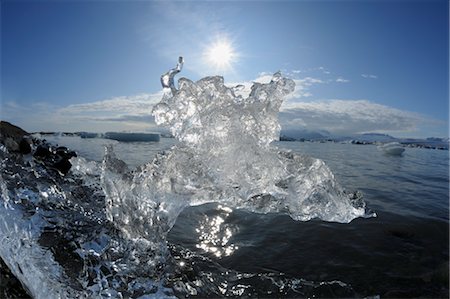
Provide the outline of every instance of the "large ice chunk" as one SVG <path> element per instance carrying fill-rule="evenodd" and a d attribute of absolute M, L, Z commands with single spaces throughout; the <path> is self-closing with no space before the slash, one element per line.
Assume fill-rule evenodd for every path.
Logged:
<path fill-rule="evenodd" d="M 232 206 L 245 208 L 257 212 L 284 212 L 299 220 L 318 218 L 329 221 L 348 222 L 357 217 L 365 216 L 365 205 L 359 195 L 345 193 L 323 161 L 302 155 L 280 151 L 270 143 L 278 139 L 280 130 L 278 119 L 278 113 L 284 97 L 295 89 L 294 81 L 283 77 L 280 73 L 276 73 L 268 84 L 254 83 L 247 98 L 235 94 L 234 89 L 225 86 L 223 77 L 217 76 L 204 78 L 196 82 L 183 78 L 178 81 L 179 89 L 172 88 L 172 94 L 167 93 L 153 111 L 157 124 L 169 126 L 172 133 L 181 143 L 173 149 L 168 155 L 159 157 L 158 166 L 159 175 L 154 177 L 154 181 L 158 188 L 172 194 L 184 194 L 186 199 L 191 205 L 214 201 L 226 202 Z"/>

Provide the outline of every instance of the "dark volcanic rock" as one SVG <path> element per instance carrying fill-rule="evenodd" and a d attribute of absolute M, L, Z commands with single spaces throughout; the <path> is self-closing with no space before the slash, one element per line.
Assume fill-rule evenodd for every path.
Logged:
<path fill-rule="evenodd" d="M 55 169 L 64 175 L 68 173 L 72 165 L 69 160 L 73 157 L 77 156 L 75 152 L 69 150 L 65 147 L 61 146 L 56 148 L 52 148 L 52 146 L 43 141 L 37 147 L 33 154 L 35 160 L 39 161 L 49 168 Z"/>
<path fill-rule="evenodd" d="M 0 259 L 0 298 L 4 299 L 23 298 L 31 298 L 27 293 L 23 287 L 18 279 L 14 276 L 1 258 Z"/>
<path fill-rule="evenodd" d="M 27 154 L 31 153 L 32 149 L 31 150 L 30 140 L 29 142 L 27 138 L 22 138 L 19 144 L 19 150 L 21 154 Z"/>
<path fill-rule="evenodd" d="M 8 151 L 23 154 L 23 155 L 32 153 L 34 159 L 40 162 L 50 169 L 55 169 L 62 174 L 67 174 L 72 165 L 69 160 L 73 157 L 77 156 L 75 152 L 68 149 L 62 146 L 55 148 L 53 147 L 44 140 L 43 141 L 34 139 L 28 133 L 22 129 L 5 121 L 0 121 L 0 143 L 7 147 Z"/>
<path fill-rule="evenodd" d="M 69 159 L 73 157 L 77 157 L 77 156 L 76 152 L 72 151 L 63 146 L 59 146 L 61 147 L 56 148 L 55 153 L 63 158 L 68 159 Z"/>
<path fill-rule="evenodd" d="M 30 134 L 20 128 L 5 121 L 0 121 L 0 143 L 6 146 L 9 151 L 16 152 L 20 151 L 21 153 L 26 154 L 31 152 L 31 147 L 28 140 L 25 137 Z M 27 152 L 28 148 L 30 150 Z"/>
<path fill-rule="evenodd" d="M 38 146 L 33 154 L 33 158 L 34 157 L 37 159 L 43 159 L 50 158 L 51 156 L 51 154 L 50 149 L 48 144 L 42 144 Z"/>
<path fill-rule="evenodd" d="M 68 173 L 72 165 L 68 160 L 68 159 L 63 158 L 58 161 L 55 162 L 52 166 L 55 168 L 64 175 Z"/>
<path fill-rule="evenodd" d="M 65 147 L 61 146 L 57 148 L 56 148 L 54 152 L 57 158 L 55 162 L 54 162 L 52 166 L 58 170 L 60 172 L 64 174 L 67 174 L 70 169 L 72 165 L 69 160 L 71 159 L 69 158 L 75 157 L 77 156 L 75 152 L 69 150 Z"/>
<path fill-rule="evenodd" d="M 7 137 L 13 138 L 16 142 L 19 142 L 25 135 L 29 135 L 29 133 L 28 133 L 22 129 L 5 121 L 0 121 L 0 140 L 2 140 L 6 138 Z"/>

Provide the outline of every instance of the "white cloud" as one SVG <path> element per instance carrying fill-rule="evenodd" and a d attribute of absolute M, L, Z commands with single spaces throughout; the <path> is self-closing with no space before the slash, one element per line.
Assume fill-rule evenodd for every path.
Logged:
<path fill-rule="evenodd" d="M 331 74 L 331 72 L 326 68 L 322 66 L 317 67 L 307 68 L 305 69 L 291 70 L 290 73 L 297 75 L 301 73 L 310 73 L 316 74 L 316 75 L 321 73 L 327 75 Z"/>
<path fill-rule="evenodd" d="M 307 77 L 299 79 L 294 79 L 294 81 L 296 85 L 294 92 L 285 99 L 288 100 L 295 98 L 298 99 L 311 97 L 312 93 L 310 92 L 310 88 L 315 85 L 320 84 L 322 84 L 327 83 L 321 79 L 310 77 Z"/>
<path fill-rule="evenodd" d="M 29 106 L 22 106 L 12 102 L 5 103 L 2 107 L 5 113 L 5 120 L 8 120 L 20 126 L 29 131 L 89 131 L 93 132 L 118 131 L 144 131 L 156 126 L 151 115 L 153 105 L 161 99 L 163 91 L 152 94 L 143 94 L 128 96 L 117 97 L 109 99 L 80 104 L 71 105 L 64 107 L 60 107 L 41 102 L 37 102 Z"/>
<path fill-rule="evenodd" d="M 318 78 L 310 77 L 306 77 L 298 79 L 293 79 L 296 85 L 294 92 L 286 97 L 285 101 L 292 99 L 300 99 L 307 98 L 312 96 L 312 93 L 308 90 L 313 86 L 319 84 L 324 84 L 328 82 Z M 238 85 L 242 85 L 245 87 L 238 93 L 244 97 L 248 96 L 251 90 L 251 86 L 252 86 L 254 82 L 259 83 L 267 83 L 271 81 L 273 74 L 266 72 L 262 72 L 256 79 L 252 81 L 248 81 L 231 83 L 226 83 L 227 87 L 232 87 Z"/>
<path fill-rule="evenodd" d="M 362 77 L 368 79 L 377 79 L 378 77 L 377 75 L 369 74 L 361 74 Z"/>
<path fill-rule="evenodd" d="M 328 100 L 324 101 L 304 102 L 293 102 L 284 104 L 280 113 L 280 118 L 283 128 L 290 129 L 326 130 L 335 134 L 349 134 L 369 132 L 379 132 L 404 133 L 417 131 L 419 125 L 426 123 L 432 123 L 433 121 L 419 114 L 382 105 L 366 100 Z"/>
<path fill-rule="evenodd" d="M 70 105 L 59 110 L 60 113 L 70 115 L 78 114 L 85 115 L 86 113 L 103 114 L 117 113 L 130 114 L 139 114 L 144 113 L 147 111 L 151 111 L 153 104 L 157 103 L 162 98 L 162 91 L 154 94 L 142 94 L 131 96 L 125 96 L 117 97 L 105 100 L 96 101 L 87 103 Z"/>
<path fill-rule="evenodd" d="M 339 83 L 346 83 L 350 82 L 350 80 L 342 78 L 343 77 L 338 77 L 335 81 Z"/>
<path fill-rule="evenodd" d="M 295 81 L 303 86 L 307 86 L 308 87 L 314 84 L 323 83 L 325 82 L 321 79 L 309 77 L 304 77 L 306 78 L 298 79 L 293 80 Z"/>

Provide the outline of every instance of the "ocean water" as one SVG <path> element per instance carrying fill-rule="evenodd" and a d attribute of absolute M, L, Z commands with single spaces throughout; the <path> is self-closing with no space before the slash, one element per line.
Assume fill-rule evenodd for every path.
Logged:
<path fill-rule="evenodd" d="M 273 142 L 281 149 L 304 154 L 323 160 L 335 175 L 337 181 L 347 190 L 360 190 L 368 208 L 376 213 L 377 217 L 355 219 L 349 223 L 328 222 L 316 219 L 303 222 L 278 213 L 259 214 L 214 203 L 185 208 L 168 234 L 168 243 L 173 256 L 186 271 L 183 276 L 192 276 L 191 281 L 209 280 L 213 284 L 225 287 L 235 281 L 239 281 L 234 294 L 250 296 L 264 289 L 263 296 L 314 297 L 364 297 L 379 296 L 383 298 L 404 297 L 448 297 L 449 243 L 449 156 L 447 151 L 408 148 L 402 156 L 386 156 L 373 145 L 358 145 L 331 143 L 288 142 Z M 168 149 L 176 144 L 177 140 L 164 138 L 158 143 L 123 143 L 107 140 L 60 136 L 46 136 L 49 142 L 56 144 L 68 146 L 86 159 L 101 161 L 104 154 L 104 145 L 112 144 L 117 156 L 133 168 L 148 162 L 160 151 Z M 177 291 L 192 296 L 209 297 L 215 293 L 199 292 L 186 284 Z M 301 282 L 301 287 L 295 287 L 295 282 Z M 311 291 L 307 287 L 313 285 L 315 290 Z M 242 275 L 247 275 L 243 282 Z"/>

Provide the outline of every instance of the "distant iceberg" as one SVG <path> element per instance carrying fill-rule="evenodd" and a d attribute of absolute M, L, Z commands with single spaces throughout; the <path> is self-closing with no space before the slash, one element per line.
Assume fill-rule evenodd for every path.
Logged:
<path fill-rule="evenodd" d="M 384 152 L 385 154 L 390 155 L 398 156 L 402 155 L 405 150 L 405 149 L 400 143 L 396 142 L 391 142 L 389 143 L 388 143 L 378 146 L 378 149 Z"/>
<path fill-rule="evenodd" d="M 117 140 L 117 141 L 126 142 L 148 142 L 150 141 L 155 142 L 159 142 L 160 140 L 160 134 L 158 133 L 135 133 L 115 132 L 106 132 L 103 136 L 103 138 Z"/>
<path fill-rule="evenodd" d="M 81 138 L 95 138 L 99 137 L 99 134 L 97 133 L 84 132 L 80 132 L 78 133 Z"/>

